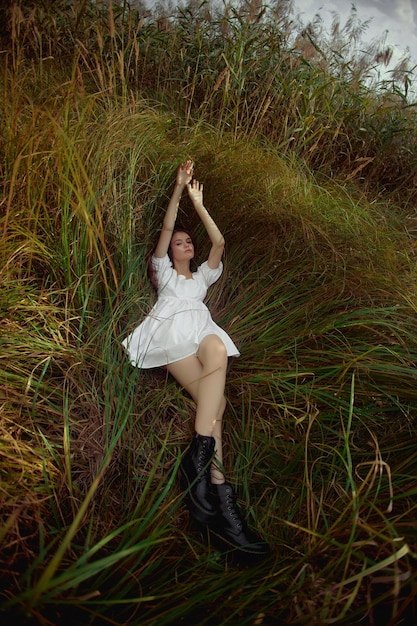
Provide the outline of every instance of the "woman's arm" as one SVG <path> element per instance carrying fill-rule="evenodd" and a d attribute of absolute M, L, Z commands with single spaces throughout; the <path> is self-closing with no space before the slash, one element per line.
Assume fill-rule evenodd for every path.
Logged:
<path fill-rule="evenodd" d="M 164 219 L 162 228 L 157 245 L 154 252 L 154 257 L 163 258 L 167 253 L 175 225 L 180 200 L 185 186 L 191 182 L 193 171 L 193 164 L 191 160 L 188 160 L 180 165 L 177 170 L 175 187 L 168 206 Z"/>
<path fill-rule="evenodd" d="M 205 227 L 212 244 L 208 259 L 208 266 L 212 269 L 216 269 L 219 265 L 223 254 L 225 243 L 224 237 L 205 207 L 203 203 L 203 185 L 194 179 L 192 183 L 188 183 L 187 187 L 189 195 L 194 207 Z"/>

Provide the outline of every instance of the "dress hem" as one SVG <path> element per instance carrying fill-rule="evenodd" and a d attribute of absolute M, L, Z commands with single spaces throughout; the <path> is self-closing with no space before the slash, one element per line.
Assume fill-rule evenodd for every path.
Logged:
<path fill-rule="evenodd" d="M 170 364 L 175 363 L 190 357 L 191 356 L 197 356 L 197 352 L 195 351 L 183 356 L 159 364 L 149 365 L 144 364 L 140 365 L 136 360 L 131 359 L 130 362 L 131 365 L 139 369 L 146 369 L 163 368 Z M 240 357 L 240 352 L 228 354 L 228 358 L 236 358 Z"/>

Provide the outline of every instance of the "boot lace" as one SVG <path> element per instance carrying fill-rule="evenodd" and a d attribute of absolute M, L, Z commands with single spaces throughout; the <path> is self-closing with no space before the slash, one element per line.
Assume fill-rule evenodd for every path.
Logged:
<path fill-rule="evenodd" d="M 243 526 L 241 517 L 236 504 L 236 498 L 231 488 L 228 487 L 226 490 L 226 503 L 228 514 L 232 520 L 233 524 L 240 530 Z"/>
<path fill-rule="evenodd" d="M 199 451 L 197 462 L 197 471 L 199 475 L 205 469 L 209 459 L 208 458 L 208 443 L 206 440 L 202 440 L 202 445 Z"/>

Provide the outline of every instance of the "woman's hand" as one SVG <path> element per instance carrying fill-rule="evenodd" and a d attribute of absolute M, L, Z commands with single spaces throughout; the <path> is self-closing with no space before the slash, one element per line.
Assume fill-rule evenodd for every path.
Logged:
<path fill-rule="evenodd" d="M 197 207 L 203 206 L 203 184 L 196 180 L 191 181 L 193 182 L 187 184 L 187 188 L 189 196 L 194 206 L 199 206 Z"/>
<path fill-rule="evenodd" d="M 183 187 L 191 182 L 193 174 L 193 163 L 190 159 L 181 164 L 178 168 L 176 176 L 176 184 Z"/>
<path fill-rule="evenodd" d="M 197 213 L 206 229 L 208 235 L 212 244 L 208 259 L 208 265 L 211 269 L 215 269 L 218 267 L 221 260 L 224 249 L 225 243 L 224 237 L 205 207 L 203 203 L 203 184 L 195 179 L 186 184 L 189 196 Z"/>

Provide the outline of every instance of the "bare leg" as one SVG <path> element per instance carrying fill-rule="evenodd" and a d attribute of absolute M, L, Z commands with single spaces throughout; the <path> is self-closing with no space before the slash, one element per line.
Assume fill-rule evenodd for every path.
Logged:
<path fill-rule="evenodd" d="M 198 356 L 192 356 L 177 362 L 168 365 L 167 369 L 190 394 L 197 404 L 195 427 L 197 434 L 214 437 L 216 442 L 216 457 L 221 468 L 223 462 L 222 449 L 222 419 L 226 404 L 224 395 L 227 361 L 227 354 L 223 342 L 215 335 L 209 335 L 203 339 L 199 347 Z M 224 477 L 219 468 L 214 466 L 212 470 L 212 483 L 220 484 L 224 482 Z"/>
<path fill-rule="evenodd" d="M 213 434 L 213 429 L 215 428 L 217 416 L 222 407 L 224 411 L 224 393 L 226 376 L 227 360 L 227 352 L 224 344 L 218 336 L 214 335 L 208 335 L 201 341 L 197 355 L 202 365 L 202 375 L 199 381 L 198 390 L 198 398 L 196 418 L 196 430 L 202 434 Z"/>
<path fill-rule="evenodd" d="M 221 341 L 219 345 L 217 336 L 210 335 L 202 341 L 197 356 L 192 356 L 167 366 L 168 370 L 190 394 L 197 404 L 196 430 L 199 435 L 215 438 L 214 450 L 216 458 L 211 467 L 210 475 L 205 471 L 204 478 L 193 492 L 191 484 L 194 477 L 189 478 L 190 493 L 189 510 L 195 520 L 210 529 L 211 542 L 226 551 L 232 550 L 236 558 L 247 564 L 255 563 L 269 554 L 270 549 L 267 543 L 247 526 L 239 511 L 232 486 L 226 482 L 221 470 L 222 456 L 222 417 L 226 404 L 224 389 L 227 359 L 226 351 Z M 209 453 L 211 458 L 213 447 Z"/>

